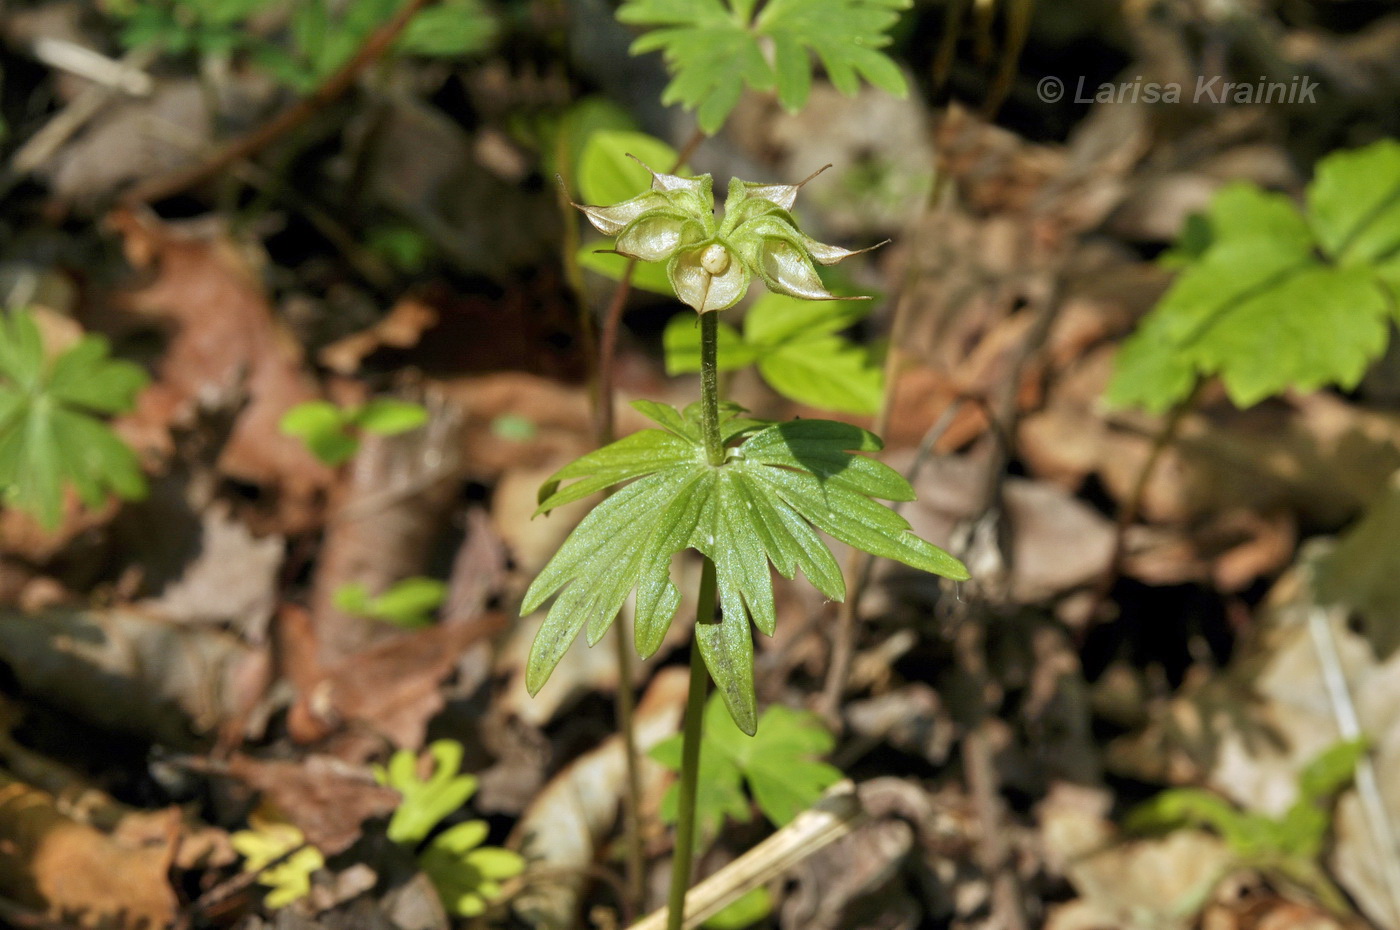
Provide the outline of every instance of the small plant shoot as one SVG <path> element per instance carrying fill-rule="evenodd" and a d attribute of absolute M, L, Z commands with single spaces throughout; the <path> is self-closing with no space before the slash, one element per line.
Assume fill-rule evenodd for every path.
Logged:
<path fill-rule="evenodd" d="M 233 832 L 229 837 L 232 848 L 243 857 L 243 871 L 257 876 L 257 883 L 267 889 L 263 902 L 268 908 L 278 909 L 292 904 L 310 894 L 312 874 L 325 866 L 324 855 L 315 847 L 308 844 L 302 831 L 294 825 L 261 812 L 255 812 L 249 819 L 249 829 Z"/>
<path fill-rule="evenodd" d="M 418 775 L 419 758 L 415 753 L 402 749 L 392 756 L 387 766 L 375 766 L 376 780 L 399 791 L 403 799 L 388 825 L 388 839 L 415 849 L 428 840 L 418 853 L 419 866 L 434 884 L 446 910 L 459 917 L 479 917 L 502 892 L 502 882 L 521 874 L 526 861 L 512 850 L 482 845 L 490 832 L 487 822 L 479 820 L 464 821 L 434 834 L 435 829 L 465 804 L 478 788 L 475 776 L 459 774 L 463 753 L 463 745 L 451 740 L 438 740 L 426 749 L 433 762 L 433 772 L 426 780 Z"/>
<path fill-rule="evenodd" d="M 280 429 L 284 434 L 300 438 L 317 458 L 327 465 L 338 466 L 353 458 L 360 448 L 360 433 L 368 433 L 383 436 L 395 435 L 419 428 L 427 422 L 427 412 L 420 404 L 380 397 L 361 406 L 343 408 L 324 400 L 305 402 L 294 407 L 281 418 Z"/>

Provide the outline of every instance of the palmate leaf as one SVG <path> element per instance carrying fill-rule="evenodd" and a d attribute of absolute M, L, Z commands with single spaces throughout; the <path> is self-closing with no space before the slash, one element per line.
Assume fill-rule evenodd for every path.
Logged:
<path fill-rule="evenodd" d="M 775 826 L 784 826 L 819 799 L 823 791 L 842 778 L 841 770 L 818 760 L 830 752 L 836 742 L 814 714 L 779 705 L 769 707 L 763 714 L 757 733 L 751 738 L 742 733 L 726 711 L 723 701 L 715 694 L 706 707 L 701 748 L 696 817 L 699 837 L 713 839 L 726 817 L 745 823 L 751 818 L 750 805 L 743 791 L 745 781 L 758 807 Z M 678 734 L 656 745 L 649 755 L 674 771 L 680 771 L 683 737 Z M 678 786 L 673 784 L 661 804 L 661 819 L 674 823 L 678 807 Z"/>
<path fill-rule="evenodd" d="M 811 87 L 812 55 L 819 59 L 833 85 L 844 94 L 855 95 L 862 79 L 896 96 L 905 96 L 908 87 L 896 64 L 880 50 L 891 43 L 887 33 L 912 0 L 769 0 L 754 17 L 755 0 L 626 0 L 616 14 L 622 23 L 656 27 L 633 43 L 632 54 L 661 50 L 673 77 L 663 94 L 663 104 L 679 103 L 696 111 L 700 126 L 707 134 L 716 132 L 738 101 L 745 85 L 758 90 L 776 89 L 781 104 L 792 112 L 804 106 Z"/>
<path fill-rule="evenodd" d="M 111 492 L 129 500 L 142 497 L 147 489 L 136 455 L 92 414 L 110 414 L 130 409 L 147 378 L 137 365 L 109 358 L 106 340 L 90 334 L 51 361 L 46 356 L 39 328 L 30 314 L 20 311 L 0 317 L 0 503 L 17 506 L 35 515 L 45 527 L 56 527 L 62 512 L 64 488 L 71 486 L 88 507 L 100 506 Z"/>
<path fill-rule="evenodd" d="M 580 523 L 528 590 L 521 611 L 528 614 L 559 593 L 532 647 L 525 680 L 531 693 L 538 692 L 575 638 L 585 629 L 590 647 L 602 638 L 632 591 L 636 589 L 635 646 L 644 659 L 658 650 L 681 599 L 669 576 L 672 555 L 694 547 L 715 562 L 721 619 L 697 625 L 699 650 L 735 722 L 750 735 L 756 728 L 751 623 L 772 636 L 776 621 L 769 563 L 789 579 L 799 569 L 826 596 L 841 601 L 846 593 L 839 567 L 817 531 L 874 554 L 954 579 L 969 577 L 960 561 L 913 534 L 904 518 L 871 499 L 912 501 L 913 489 L 896 471 L 857 452 L 877 451 L 882 445 L 872 433 L 846 424 L 811 419 L 768 425 L 737 417 L 737 408 L 725 408 L 721 430 L 726 445 L 737 441 L 723 466 L 708 465 L 700 432 L 698 404 L 681 413 L 660 403 L 638 402 L 635 407 L 665 428 L 641 431 L 572 462 L 543 486 L 540 514 L 624 481 L 632 481 L 600 504 Z"/>
<path fill-rule="evenodd" d="M 1219 375 L 1231 399 L 1242 408 L 1290 389 L 1308 391 L 1331 385 L 1353 388 L 1387 345 L 1390 323 L 1400 316 L 1400 144 L 1389 140 L 1359 150 L 1336 153 L 1321 161 L 1308 193 L 1306 215 L 1289 198 L 1246 184 L 1230 185 L 1217 194 L 1203 220 L 1189 226 L 1171 263 L 1182 270 L 1175 283 L 1120 352 L 1107 400 L 1114 404 L 1163 412 L 1189 395 L 1198 377 Z"/>

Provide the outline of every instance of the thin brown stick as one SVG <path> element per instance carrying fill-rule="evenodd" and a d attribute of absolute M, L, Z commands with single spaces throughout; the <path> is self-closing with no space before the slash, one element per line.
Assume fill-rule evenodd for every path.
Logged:
<path fill-rule="evenodd" d="M 1121 577 L 1127 554 L 1127 532 L 1137 522 L 1148 488 L 1166 450 L 1174 444 L 1186 415 L 1197 403 L 1204 381 L 1198 380 L 1189 395 L 1173 408 L 1155 438 L 1149 454 L 1135 480 L 1128 499 L 1118 513 L 1115 521 L 1113 545 L 1109 562 L 1094 589 L 1090 608 L 1086 615 L 1092 621 L 1100 616 L 1117 581 Z"/>
<path fill-rule="evenodd" d="M 385 55 L 416 14 L 438 0 L 408 0 L 393 17 L 369 36 L 353 56 L 338 70 L 321 83 L 316 89 L 255 130 L 231 142 L 200 163 L 142 182 L 126 192 L 122 199 L 125 205 L 155 202 L 172 196 L 214 178 L 236 163 L 250 158 L 286 134 L 298 128 L 349 90 L 362 72 Z"/>
<path fill-rule="evenodd" d="M 818 709 L 832 727 L 839 726 L 839 711 L 854 660 L 855 621 L 858 616 L 861 596 L 868 584 L 875 557 L 864 550 L 852 549 L 845 568 L 845 577 L 850 579 L 850 590 L 838 613 L 838 628 L 833 641 L 832 659 Z M 903 476 L 912 486 L 933 450 L 963 407 L 966 400 L 959 398 L 947 407 L 926 433 Z M 902 508 L 903 502 L 896 502 L 890 506 L 897 514 Z"/>
<path fill-rule="evenodd" d="M 225 900 L 253 886 L 267 871 L 285 863 L 303 850 L 309 847 L 310 843 L 304 841 L 270 860 L 258 869 L 240 872 L 214 886 L 199 896 L 188 908 L 189 914 L 201 914 Z"/>

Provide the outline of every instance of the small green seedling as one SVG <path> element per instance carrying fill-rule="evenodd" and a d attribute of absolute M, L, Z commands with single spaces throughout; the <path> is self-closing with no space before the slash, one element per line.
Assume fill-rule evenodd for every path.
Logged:
<path fill-rule="evenodd" d="M 712 696 L 706 708 L 703 739 L 700 754 L 700 788 L 697 801 L 698 836 L 707 842 L 717 835 L 725 817 L 744 823 L 752 819 L 752 805 L 743 788 L 746 783 L 753 802 L 769 821 L 781 827 L 817 801 L 824 791 L 843 777 L 840 770 L 819 760 L 834 748 L 834 740 L 816 715 L 776 704 L 764 712 L 753 738 L 746 736 L 733 722 L 720 699 Z M 679 734 L 655 746 L 649 754 L 672 771 L 681 770 L 682 738 Z M 674 824 L 678 814 L 678 787 L 674 784 L 662 800 L 661 818 Z"/>
<path fill-rule="evenodd" d="M 307 844 L 302 831 L 288 822 L 256 813 L 249 818 L 249 829 L 233 833 L 230 837 L 231 846 L 244 858 L 243 872 L 258 873 L 257 883 L 269 889 L 264 898 L 267 907 L 275 909 L 287 906 L 309 894 L 312 874 L 325 865 L 324 857 L 318 849 Z M 276 865 L 268 865 L 281 859 Z"/>
<path fill-rule="evenodd" d="M 1255 869 L 1306 892 L 1328 908 L 1342 914 L 1348 910 L 1345 899 L 1318 864 L 1331 822 L 1331 807 L 1336 795 L 1351 781 L 1358 762 L 1367 751 L 1367 742 L 1359 740 L 1336 744 L 1309 763 L 1299 775 L 1298 796 L 1293 805 L 1279 818 L 1241 810 L 1216 794 L 1200 789 L 1174 789 L 1163 792 L 1133 811 L 1125 824 L 1130 831 L 1159 833 L 1185 826 L 1207 827 L 1220 835 L 1241 867 Z"/>
<path fill-rule="evenodd" d="M 328 466 L 340 465 L 352 458 L 360 448 L 359 432 L 383 436 L 400 434 L 423 426 L 427 420 L 427 411 L 419 404 L 381 397 L 358 407 L 341 408 L 327 401 L 312 401 L 295 406 L 285 414 L 280 422 L 280 430 L 284 434 L 302 439 L 313 454 Z"/>
<path fill-rule="evenodd" d="M 440 607 L 446 597 L 446 585 L 439 580 L 425 577 L 412 577 L 396 583 L 381 595 L 372 596 L 363 583 L 355 582 L 343 586 L 334 593 L 333 600 L 336 607 L 346 613 L 394 624 L 403 628 L 416 629 L 432 625 L 434 612 Z"/>
<path fill-rule="evenodd" d="M 147 485 L 135 454 L 97 416 L 129 412 L 148 379 L 142 369 L 131 363 L 110 358 L 107 341 L 98 335 L 84 335 L 77 343 L 50 359 L 34 316 L 25 310 L 0 315 L 0 503 L 30 512 L 47 528 L 56 528 L 61 518 L 65 488 L 73 488 L 86 506 L 96 508 L 112 494 L 130 500 L 143 498 Z"/>
<path fill-rule="evenodd" d="M 658 424 L 592 452 L 555 473 L 541 488 L 539 514 L 622 484 L 583 519 L 535 580 L 523 599 L 522 614 L 555 599 L 532 645 L 526 672 L 527 688 L 536 694 L 580 632 L 595 646 L 635 590 L 635 649 L 644 659 L 658 652 L 682 598 L 671 579 L 672 556 L 692 548 L 703 556 L 691 659 L 691 679 L 679 768 L 676 854 L 673 858 L 669 929 L 680 927 L 690 875 L 707 682 L 711 677 L 736 728 L 752 737 L 757 729 L 752 625 L 771 636 L 776 626 L 771 567 L 791 579 L 798 568 L 830 599 L 845 598 L 845 581 L 819 530 L 856 548 L 959 581 L 969 577 L 961 561 L 913 534 L 907 521 L 874 499 L 911 501 L 914 490 L 899 473 L 863 454 L 881 449 L 879 438 L 853 425 L 821 420 L 770 423 L 743 417 L 740 407 L 719 402 L 718 312 L 740 301 L 756 277 L 770 292 L 804 300 L 844 301 L 826 289 L 815 268 L 857 254 L 803 235 L 791 211 L 801 186 L 730 181 L 723 217 L 715 217 L 711 175 L 688 178 L 649 170 L 651 189 L 611 206 L 578 207 L 626 259 L 663 263 L 676 297 L 699 313 L 701 401 L 682 410 L 647 400 L 633 406 Z M 764 788 L 758 783 L 775 809 L 786 800 Z M 718 805 L 732 810 L 733 796 Z"/>
<path fill-rule="evenodd" d="M 482 846 L 490 830 L 484 821 L 476 820 L 457 824 L 437 834 L 418 852 L 419 865 L 434 884 L 447 910 L 460 917 L 479 916 L 502 891 L 502 882 L 521 874 L 526 863 L 517 853 L 502 848 Z M 387 835 L 392 841 L 417 849 L 442 821 L 459 810 L 477 789 L 477 778 L 459 773 L 464 750 L 459 742 L 439 739 L 427 748 L 435 767 L 427 780 L 418 777 L 418 756 L 405 749 L 395 753 L 387 766 L 375 766 L 375 777 L 380 782 L 399 791 L 403 799 L 388 825 Z"/>
<path fill-rule="evenodd" d="M 1190 396 L 1199 378 L 1218 375 L 1231 399 L 1243 408 L 1288 390 L 1312 391 L 1327 386 L 1356 387 L 1369 365 L 1385 351 L 1391 327 L 1400 317 L 1400 141 L 1386 140 L 1361 149 L 1334 153 L 1320 161 L 1301 212 L 1290 198 L 1244 183 L 1229 185 L 1215 196 L 1205 216 L 1188 224 L 1176 249 L 1165 258 L 1168 266 L 1181 269 L 1175 283 L 1122 348 L 1107 396 L 1111 403 L 1162 412 Z"/>
<path fill-rule="evenodd" d="M 889 30 L 899 21 L 900 12 L 912 6 L 912 0 L 769 0 L 756 11 L 757 0 L 625 0 L 616 15 L 620 22 L 652 28 L 631 45 L 632 55 L 660 50 L 673 77 L 662 96 L 662 104 L 678 103 L 697 112 L 697 121 L 706 133 L 715 133 L 738 102 L 745 85 L 756 90 L 776 90 L 780 103 L 791 112 L 800 109 L 809 97 L 812 81 L 812 55 L 819 59 L 834 86 L 848 96 L 858 92 L 861 79 L 898 97 L 907 95 L 907 83 L 896 64 L 880 50 L 890 44 Z"/>

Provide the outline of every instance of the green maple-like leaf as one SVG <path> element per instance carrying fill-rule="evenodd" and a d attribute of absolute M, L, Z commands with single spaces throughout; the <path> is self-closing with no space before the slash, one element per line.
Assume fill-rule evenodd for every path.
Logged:
<path fill-rule="evenodd" d="M 46 527 L 56 527 L 62 513 L 64 486 L 72 486 L 87 507 L 100 506 L 111 492 L 125 499 L 137 499 L 145 495 L 146 484 L 135 454 L 93 415 L 128 411 L 148 378 L 137 365 L 109 358 L 106 340 L 89 334 L 50 362 L 46 357 L 39 328 L 30 314 L 17 311 L 0 321 L 0 502 L 32 512 Z"/>
<path fill-rule="evenodd" d="M 1191 223 L 1171 261 L 1184 270 L 1121 352 L 1107 398 L 1112 404 L 1164 411 L 1189 395 L 1198 377 L 1219 375 L 1232 401 L 1243 407 L 1290 389 L 1308 391 L 1331 385 L 1354 388 L 1370 364 L 1384 352 L 1400 301 L 1400 142 L 1389 140 L 1360 150 L 1337 153 L 1319 163 L 1316 178 L 1308 191 L 1306 216 L 1290 199 L 1247 184 L 1230 185 L 1215 196 L 1203 222 Z"/>
<path fill-rule="evenodd" d="M 750 820 L 750 804 L 744 792 L 745 782 L 759 809 L 775 826 L 785 825 L 818 800 L 824 790 L 843 778 L 840 770 L 819 760 L 833 749 L 834 739 L 814 714 L 779 705 L 766 709 L 755 736 L 745 735 L 733 721 L 717 695 L 707 704 L 701 745 L 696 814 L 700 836 L 713 838 L 726 817 L 742 822 Z M 682 738 L 679 734 L 653 747 L 651 756 L 676 772 L 681 768 Z M 678 788 L 674 784 L 662 802 L 662 819 L 674 823 L 678 806 Z"/>
<path fill-rule="evenodd" d="M 635 645 L 644 659 L 658 650 L 681 599 L 670 578 L 671 557 L 692 547 L 714 561 L 722 619 L 698 624 L 695 635 L 704 660 L 739 728 L 752 735 L 756 726 L 751 623 L 772 636 L 776 619 L 769 562 L 790 579 L 798 568 L 829 598 L 843 600 L 846 591 L 839 568 L 817 530 L 873 554 L 958 580 L 969 577 L 960 561 L 911 533 L 905 519 L 872 499 L 913 500 L 913 490 L 898 472 L 860 453 L 882 448 L 874 434 L 847 424 L 812 419 L 769 425 L 736 417 L 737 408 L 726 407 L 721 429 L 728 460 L 718 467 L 707 463 L 696 404 L 683 414 L 668 406 L 644 401 L 633 405 L 666 428 L 640 431 L 573 462 L 555 474 L 541 490 L 541 514 L 623 481 L 631 481 L 600 504 L 580 523 L 528 590 L 521 611 L 528 614 L 559 592 L 532 647 L 526 675 L 529 691 L 538 692 L 576 636 L 585 629 L 590 646 L 602 639 L 630 593 L 636 588 Z"/>
<path fill-rule="evenodd" d="M 862 79 L 898 97 L 907 94 L 907 84 L 895 63 L 880 50 L 890 44 L 889 31 L 912 0 L 769 0 L 755 15 L 755 0 L 626 0 L 616 14 L 621 22 L 655 28 L 633 43 L 632 54 L 661 50 L 673 77 L 663 94 L 663 104 L 680 103 L 696 112 L 702 130 L 715 133 L 738 101 L 745 85 L 758 90 L 776 89 L 781 103 L 792 112 L 802 107 L 810 93 L 813 54 L 820 60 L 833 84 L 843 93 L 854 96 Z M 771 59 L 763 48 L 772 47 Z"/>

